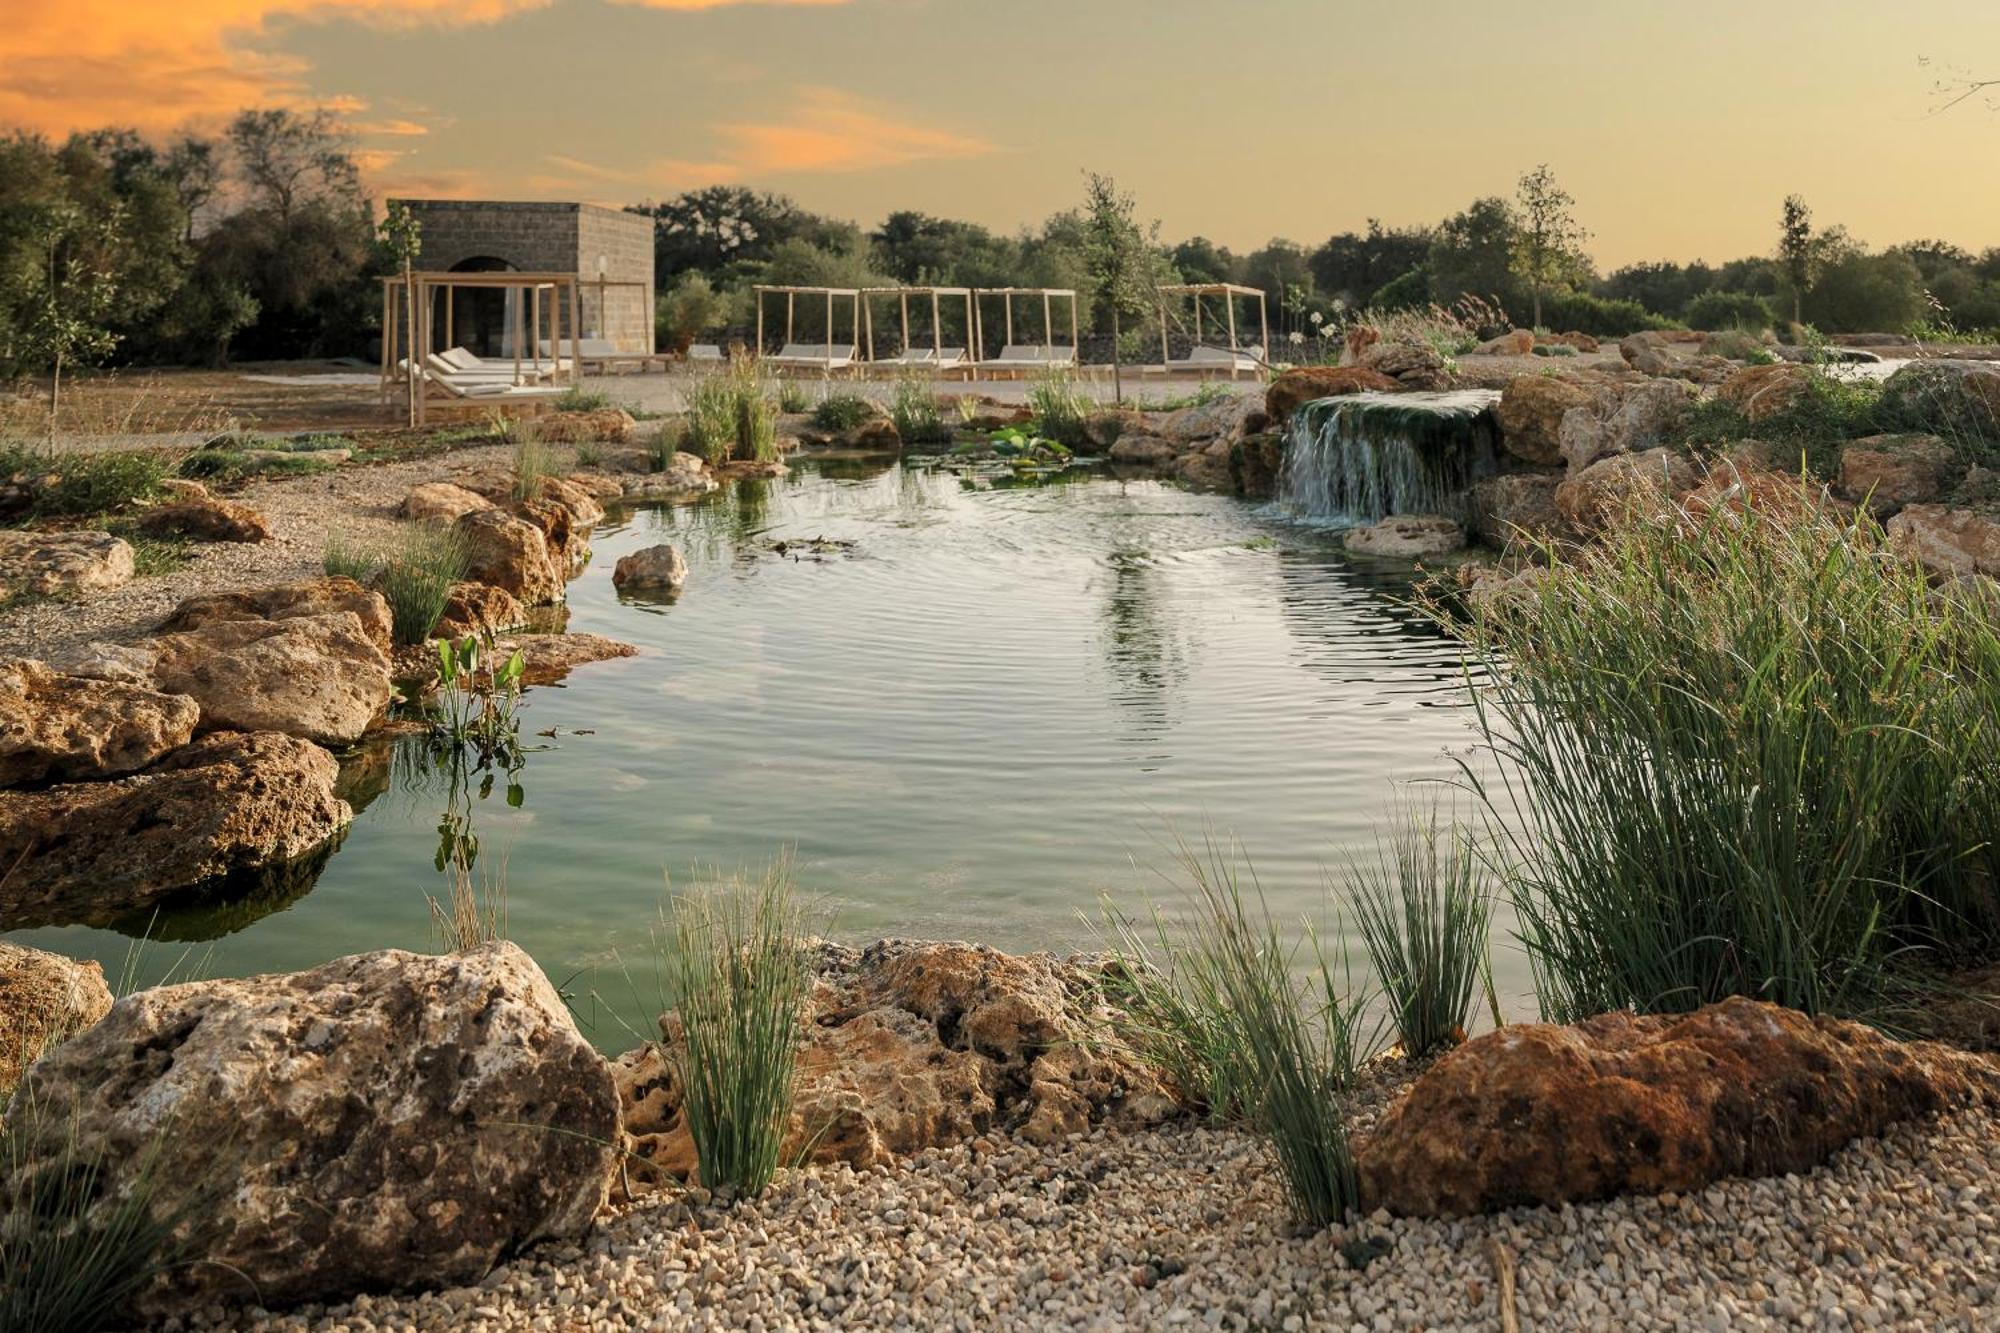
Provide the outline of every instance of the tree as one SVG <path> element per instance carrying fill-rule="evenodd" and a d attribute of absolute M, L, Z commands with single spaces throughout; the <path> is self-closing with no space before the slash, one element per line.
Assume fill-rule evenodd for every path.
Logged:
<path fill-rule="evenodd" d="M 1786 196 L 1782 208 L 1778 260 L 1791 297 L 1793 323 L 1802 322 L 1803 299 L 1813 282 L 1816 257 L 1810 210 L 1801 197 L 1795 194 Z"/>
<path fill-rule="evenodd" d="M 115 256 L 118 249 L 120 214 L 116 211 L 93 218 L 67 201 L 45 206 L 32 224 L 38 260 L 26 287 L 28 317 L 21 330 L 22 349 L 28 362 L 51 372 L 50 433 L 54 431 L 65 364 L 105 357 L 116 346 L 117 336 L 106 324 L 119 286 Z"/>
<path fill-rule="evenodd" d="M 1122 316 L 1140 314 L 1156 305 L 1157 259 L 1154 240 L 1157 224 L 1148 233 L 1135 219 L 1136 203 L 1130 194 L 1119 194 L 1111 177 L 1086 172 L 1086 192 L 1083 216 L 1089 283 L 1095 305 L 1111 319 L 1114 400 L 1122 405 Z"/>
<path fill-rule="evenodd" d="M 1513 268 L 1516 221 L 1508 201 L 1496 196 L 1476 200 L 1463 211 L 1442 223 L 1434 234 L 1425 267 L 1429 270 L 1432 300 L 1450 306 L 1469 296 L 1498 302 L 1505 309 L 1520 292 Z"/>
<path fill-rule="evenodd" d="M 1543 295 L 1547 290 L 1569 286 L 1575 275 L 1589 267 L 1581 248 L 1590 234 L 1573 216 L 1575 199 L 1559 185 L 1547 163 L 1520 177 L 1517 195 L 1519 211 L 1514 250 L 1515 270 L 1528 286 L 1532 304 L 1532 326 L 1541 328 Z"/>
<path fill-rule="evenodd" d="M 1385 228 L 1379 220 L 1370 218 L 1365 234 L 1341 233 L 1329 238 L 1310 256 L 1309 265 L 1318 292 L 1326 298 L 1344 301 L 1352 308 L 1361 309 L 1379 303 L 1379 292 L 1426 264 L 1432 239 L 1430 228 Z"/>
<path fill-rule="evenodd" d="M 352 154 L 351 140 L 330 111 L 322 108 L 306 115 L 287 109 L 248 110 L 240 113 L 229 125 L 227 135 L 239 183 L 248 190 L 250 207 L 269 210 L 286 227 L 297 210 L 315 204 L 341 207 L 360 197 L 359 170 Z"/>

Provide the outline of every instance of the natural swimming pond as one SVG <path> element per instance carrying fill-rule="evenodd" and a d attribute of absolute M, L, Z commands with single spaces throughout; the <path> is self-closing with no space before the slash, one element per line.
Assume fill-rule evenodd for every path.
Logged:
<path fill-rule="evenodd" d="M 1149 898 L 1170 904 L 1173 837 L 1233 836 L 1246 848 L 1273 913 L 1335 928 L 1325 872 L 1371 844 L 1399 781 L 1448 776 L 1476 742 L 1457 644 L 1402 604 L 1410 574 L 1350 560 L 1333 533 L 1294 524 L 1251 503 L 1083 468 L 1049 479 L 993 477 L 878 459 L 802 462 L 788 478 L 728 485 L 695 505 L 618 512 L 596 530 L 592 566 L 570 586 L 570 626 L 638 644 L 640 657 L 582 667 L 561 686 L 529 690 L 520 713 L 528 755 L 516 809 L 501 783 L 467 800 L 484 870 L 505 866 L 508 935 L 534 955 L 602 1046 L 628 1047 L 660 1008 L 653 949 L 665 887 L 794 852 L 796 880 L 841 937 L 967 937 L 1009 949 L 1089 947 L 1102 895 L 1142 913 Z M 358 818 L 324 865 L 248 902 L 201 902 L 159 914 L 132 980 L 289 970 L 379 947 L 435 948 L 427 896 L 446 892 L 433 861 L 451 794 L 400 742 L 352 766 Z M 610 580 L 618 556 L 664 540 L 680 545 L 691 567 L 685 593 L 672 604 L 620 598 Z M 133 940 L 119 931 L 66 927 L 17 932 L 10 938 L 126 970 Z M 1525 969 L 1496 958 L 1503 996 L 1526 991 Z M 810 537 L 853 545 L 801 551 Z"/>

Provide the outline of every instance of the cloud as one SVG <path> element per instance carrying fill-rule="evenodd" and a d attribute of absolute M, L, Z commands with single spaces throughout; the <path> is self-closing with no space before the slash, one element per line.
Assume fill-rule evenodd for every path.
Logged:
<path fill-rule="evenodd" d="M 677 12 L 694 12 L 752 5 L 771 7 L 831 7 L 846 4 L 851 0 L 611 0 L 613 4 Z"/>
<path fill-rule="evenodd" d="M 140 0 L 10 0 L 0 31 L 0 122 L 59 135 L 74 128 L 112 124 L 156 132 L 216 121 L 246 106 L 309 102 L 309 67 L 299 59 L 258 47 L 275 22 L 347 20 L 385 29 L 485 24 L 547 5 L 553 0 Z M 359 105 L 355 99 L 318 99 L 346 110 Z"/>
<path fill-rule="evenodd" d="M 652 177 L 676 186 L 699 183 L 736 183 L 763 176 L 796 173 L 843 172 L 888 168 L 926 161 L 981 157 L 1001 150 L 988 140 L 927 124 L 920 115 L 863 99 L 836 88 L 805 88 L 795 109 L 781 120 L 725 123 L 715 126 L 716 152 L 712 160 L 663 159 L 652 163 Z"/>
<path fill-rule="evenodd" d="M 350 122 L 350 128 L 355 133 L 368 136 L 397 137 L 420 137 L 430 134 L 430 127 L 418 121 L 402 118 L 392 118 L 387 120 Z"/>

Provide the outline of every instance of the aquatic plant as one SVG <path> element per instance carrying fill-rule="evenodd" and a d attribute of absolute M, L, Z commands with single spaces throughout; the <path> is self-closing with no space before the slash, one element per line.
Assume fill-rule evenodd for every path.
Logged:
<path fill-rule="evenodd" d="M 1364 945 L 1381 983 L 1403 1051 L 1414 1059 L 1463 1040 L 1486 954 L 1491 905 L 1479 860 L 1459 827 L 1441 828 L 1436 808 L 1408 810 L 1399 821 L 1386 847 L 1378 844 L 1373 862 L 1356 861 L 1349 866 L 1345 879 Z"/>
<path fill-rule="evenodd" d="M 907 444 L 932 444 L 950 442 L 953 433 L 946 421 L 942 403 L 927 379 L 920 376 L 903 376 L 897 381 L 891 406 L 891 418 L 902 441 Z"/>
<path fill-rule="evenodd" d="M 520 752 L 517 711 L 526 660 L 518 649 L 496 666 L 476 638 L 469 636 L 457 642 L 437 639 L 439 708 L 433 727 L 434 740 L 454 750 L 468 753 L 477 768 L 498 765 L 513 771 Z"/>
<path fill-rule="evenodd" d="M 457 852 L 446 859 L 444 870 L 449 879 L 449 891 L 445 900 L 426 894 L 433 924 L 444 952 L 460 952 L 506 938 L 507 920 L 507 888 L 504 856 L 477 878 L 474 872 L 478 842 L 466 833 L 455 840 Z"/>
<path fill-rule="evenodd" d="M 1039 434 L 1074 449 L 1087 443 L 1085 422 L 1094 404 L 1081 390 L 1072 371 L 1064 367 L 1050 367 L 1038 373 L 1028 391 L 1028 405 L 1034 417 Z"/>
<path fill-rule="evenodd" d="M 1466 766 L 1466 781 L 1490 812 L 1543 1015 L 1565 1023 L 1616 1008 L 1680 1012 L 1732 995 L 1750 995 L 1817 1014 L 1879 1015 L 1895 991 L 1899 965 L 2000 936 L 1994 909 L 1992 829 L 2000 825 L 2000 640 L 1992 610 L 1972 599 L 1938 597 L 1916 565 L 1888 557 L 1883 535 L 1864 512 L 1843 520 L 1815 508 L 1805 486 L 1792 499 L 1699 512 L 1634 508 L 1593 546 L 1568 553 L 1502 611 L 1470 618 L 1433 606 L 1443 623 L 1468 637 L 1490 683 L 1473 694 L 1486 747 L 1500 760 L 1493 776 Z"/>
<path fill-rule="evenodd" d="M 793 1105 L 799 1016 L 811 984 L 802 915 L 795 903 L 789 861 L 779 860 L 754 882 L 737 877 L 705 892 L 675 896 L 669 909 L 672 947 L 667 969 L 672 1005 L 682 1028 L 682 1041 L 665 1052 L 682 1091 L 682 1110 L 695 1147 L 701 1184 L 711 1189 L 729 1188 L 746 1197 L 762 1193 L 777 1169 Z"/>
<path fill-rule="evenodd" d="M 199 1250 L 201 1190 L 168 1190 L 165 1176 L 172 1125 L 165 1127 L 140 1149 L 136 1162 L 109 1163 L 107 1147 L 85 1147 L 80 1140 L 76 1108 L 56 1108 L 27 1093 L 16 1095 L 0 1128 L 0 1163 L 6 1164 L 0 1194 L 0 1329 L 30 1333 L 86 1333 L 129 1325 L 133 1300 L 162 1274 L 189 1260 Z"/>
<path fill-rule="evenodd" d="M 753 361 L 741 357 L 733 359 L 725 370 L 697 377 L 687 394 L 687 413 L 677 447 L 701 456 L 712 466 L 735 459 L 772 462 L 778 458 L 775 413 Z"/>
<path fill-rule="evenodd" d="M 1372 1042 L 1363 1033 L 1364 1002 L 1309 934 L 1318 994 L 1295 979 L 1296 954 L 1268 916 L 1252 873 L 1249 886 L 1259 905 L 1252 917 L 1238 860 L 1211 843 L 1201 855 L 1182 844 L 1176 858 L 1189 887 L 1193 917 L 1185 942 L 1175 940 L 1156 916 L 1155 943 L 1150 947 L 1128 919 L 1111 914 L 1122 962 L 1110 985 L 1124 1010 L 1134 1047 L 1219 1120 L 1241 1121 L 1264 1140 L 1284 1180 L 1288 1202 L 1297 1220 L 1316 1227 L 1339 1224 L 1359 1205 L 1359 1189 L 1347 1127 L 1345 1091 Z"/>

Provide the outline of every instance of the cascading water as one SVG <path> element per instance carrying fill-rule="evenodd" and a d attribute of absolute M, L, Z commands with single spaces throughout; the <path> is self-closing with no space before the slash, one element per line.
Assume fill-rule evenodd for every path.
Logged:
<path fill-rule="evenodd" d="M 1325 522 L 1370 523 L 1394 514 L 1438 514 L 1464 519 L 1469 486 L 1496 470 L 1499 433 L 1493 409 L 1500 395 L 1495 391 L 1470 389 L 1446 392 L 1362 393 L 1317 400 L 1300 407 L 1291 423 L 1278 499 L 1280 508 L 1296 517 Z"/>

